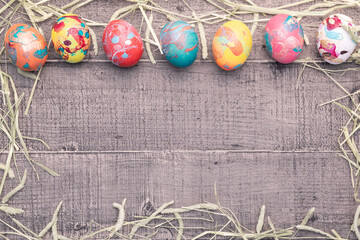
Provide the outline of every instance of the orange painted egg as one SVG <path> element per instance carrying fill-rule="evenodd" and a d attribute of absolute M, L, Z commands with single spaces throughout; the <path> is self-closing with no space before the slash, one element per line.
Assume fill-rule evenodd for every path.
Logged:
<path fill-rule="evenodd" d="M 5 47 L 7 54 L 10 58 L 11 62 L 19 68 L 25 71 L 36 71 L 40 69 L 45 63 L 48 57 L 48 48 L 44 37 L 34 28 L 26 24 L 15 24 L 8 29 L 5 36 Z"/>
<path fill-rule="evenodd" d="M 212 47 L 214 58 L 219 67 L 227 71 L 234 70 L 242 66 L 247 59 L 250 53 L 252 46 L 252 36 L 250 31 L 246 25 L 240 21 L 233 20 L 225 23 L 218 29 L 213 40 L 213 45 Z"/>

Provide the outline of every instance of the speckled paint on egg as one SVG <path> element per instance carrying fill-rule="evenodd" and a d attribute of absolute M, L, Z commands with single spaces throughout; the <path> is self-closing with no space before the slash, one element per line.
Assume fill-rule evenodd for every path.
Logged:
<path fill-rule="evenodd" d="M 61 16 L 60 16 L 54 24 L 51 33 L 51 37 L 53 45 L 56 51 L 66 62 L 73 63 L 77 63 L 84 59 L 87 53 L 91 42 L 89 30 L 84 21 L 78 16 L 74 14 L 66 14 Z"/>
<path fill-rule="evenodd" d="M 271 18 L 267 24 L 265 28 L 265 34 L 264 36 L 266 44 L 267 49 L 270 54 L 276 61 L 284 64 L 288 64 L 296 60 L 299 56 L 302 51 L 304 43 L 304 33 L 302 28 L 299 22 L 293 17 L 289 15 L 285 14 L 280 14 Z"/>
<path fill-rule="evenodd" d="M 45 63 L 48 57 L 48 49 L 47 44 L 44 37 L 34 28 L 26 24 L 15 24 L 8 29 L 5 36 L 5 48 L 8 56 L 13 64 L 19 68 L 25 71 L 36 71 L 40 69 Z"/>
<path fill-rule="evenodd" d="M 227 71 L 234 70 L 242 66 L 247 59 L 251 51 L 252 47 L 252 36 L 250 31 L 246 25 L 242 22 L 233 20 L 225 23 L 218 29 L 213 40 L 212 48 L 215 61 L 219 67 Z"/>
<path fill-rule="evenodd" d="M 133 66 L 138 63 L 142 56 L 144 48 L 142 40 L 137 30 L 129 23 L 125 21 L 121 20 L 114 20 L 109 23 L 105 29 L 102 40 L 104 50 L 107 56 L 112 62 L 114 64 L 121 67 L 129 67 Z"/>
<path fill-rule="evenodd" d="M 340 64 L 346 61 L 351 55 L 355 49 L 356 45 L 356 42 L 352 40 L 351 35 L 340 25 L 354 26 L 352 19 L 344 15 L 340 14 L 334 14 L 325 19 L 320 25 L 318 30 L 317 39 L 317 48 L 319 52 L 321 57 L 327 62 L 331 64 Z"/>
<path fill-rule="evenodd" d="M 167 60 L 172 64 L 177 67 L 187 67 L 191 65 L 195 60 L 197 56 L 198 50 L 198 46 L 199 42 L 198 37 L 193 27 L 189 24 L 185 22 L 181 21 L 173 21 L 166 24 L 161 31 L 160 35 L 160 39 L 163 51 L 165 55 Z"/>

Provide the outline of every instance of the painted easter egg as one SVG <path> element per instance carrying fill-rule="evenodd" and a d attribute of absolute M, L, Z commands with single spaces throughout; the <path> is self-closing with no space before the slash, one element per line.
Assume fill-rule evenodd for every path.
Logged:
<path fill-rule="evenodd" d="M 284 14 L 280 14 L 271 18 L 267 24 L 265 28 L 265 32 L 264 36 L 266 44 L 267 49 L 271 56 L 279 63 L 288 64 L 296 60 L 299 56 L 302 51 L 304 43 L 304 33 L 302 28 L 299 22 L 293 17 L 289 15 Z"/>
<path fill-rule="evenodd" d="M 51 37 L 53 45 L 56 51 L 66 62 L 73 63 L 78 63 L 85 57 L 88 52 L 89 47 L 91 42 L 90 37 L 89 29 L 84 22 L 80 17 L 74 14 L 66 14 L 61 16 L 60 16 L 54 24 L 51 33 Z"/>
<path fill-rule="evenodd" d="M 327 62 L 331 64 L 339 64 L 345 62 L 350 56 L 353 52 L 356 46 L 356 42 L 352 40 L 351 35 L 341 26 L 354 26 L 352 19 L 344 15 L 340 14 L 336 14 L 330 16 L 323 21 L 320 25 L 318 30 L 317 39 L 317 48 L 319 52 L 321 57 Z"/>
<path fill-rule="evenodd" d="M 195 60 L 197 56 L 198 50 L 198 44 L 199 42 L 198 37 L 192 26 L 185 22 L 181 21 L 173 21 L 166 24 L 161 31 L 160 35 L 160 39 L 163 51 L 165 55 L 167 60 L 172 64 L 177 67 L 187 67 L 191 65 Z"/>
<path fill-rule="evenodd" d="M 104 50 L 107 56 L 112 62 L 114 64 L 121 67 L 129 67 L 133 66 L 138 63 L 143 53 L 143 43 L 141 38 L 137 30 L 129 23 L 125 21 L 121 20 L 112 20 L 107 26 L 104 31 L 102 41 Z"/>
<path fill-rule="evenodd" d="M 40 69 L 45 63 L 48 57 L 48 49 L 47 44 L 43 36 L 34 28 L 26 24 L 15 24 L 8 29 L 5 36 L 5 48 L 8 56 L 13 64 L 19 68 L 25 71 L 36 71 Z"/>
<path fill-rule="evenodd" d="M 214 58 L 218 66 L 223 69 L 227 71 L 234 70 L 242 66 L 247 59 L 251 51 L 252 47 L 252 36 L 250 31 L 246 25 L 240 21 L 233 20 L 225 23 L 219 28 L 215 34 L 212 47 Z"/>

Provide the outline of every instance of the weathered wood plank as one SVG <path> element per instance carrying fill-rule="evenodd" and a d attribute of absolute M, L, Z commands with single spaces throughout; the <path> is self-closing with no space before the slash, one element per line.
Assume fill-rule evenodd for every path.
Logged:
<path fill-rule="evenodd" d="M 307 69 L 297 88 L 297 77 L 301 69 L 299 65 L 282 66 L 273 64 L 250 64 L 235 72 L 227 73 L 217 68 L 212 64 L 195 64 L 187 69 L 176 69 L 164 64 L 152 65 L 146 62 L 130 69 L 121 69 L 106 63 L 100 64 L 80 64 L 75 66 L 64 64 L 49 64 L 44 70 L 42 79 L 39 83 L 28 117 L 23 117 L 21 121 L 24 134 L 41 138 L 47 141 L 54 150 L 102 151 L 123 150 L 165 150 L 172 149 L 203 150 L 216 149 L 293 151 L 300 150 L 334 150 L 339 128 L 348 119 L 345 113 L 335 106 L 318 107 L 318 104 L 343 95 L 336 85 L 322 73 Z M 357 90 L 358 84 L 352 80 L 353 74 L 348 73 L 339 81 L 352 91 Z M 30 92 L 32 80 L 19 77 L 16 81 L 19 91 Z M 30 144 L 32 149 L 44 149 L 38 144 Z M 9 65 L 9 69 L 13 74 L 14 68 Z"/>
<path fill-rule="evenodd" d="M 301 67 L 296 64 L 287 66 L 276 64 L 257 64 L 255 59 L 269 59 L 265 56 L 253 53 L 254 58 L 240 70 L 232 73 L 225 73 L 213 63 L 202 61 L 187 69 L 175 69 L 167 63 L 160 63 L 154 66 L 145 62 L 131 69 L 119 69 L 108 63 L 84 63 L 73 65 L 62 63 L 48 63 L 44 69 L 42 80 L 36 93 L 30 118 L 26 119 L 24 130 L 26 134 L 43 138 L 48 141 L 54 150 L 66 149 L 81 150 L 196 149 L 243 149 L 300 150 L 304 149 L 319 150 L 332 150 L 338 133 L 332 129 L 338 129 L 344 121 L 341 111 L 330 107 L 318 108 L 317 104 L 339 96 L 341 92 L 322 73 L 306 70 L 301 87 L 296 89 L 296 79 Z M 104 23 L 114 9 L 112 5 L 121 6 L 113 1 L 96 1 L 78 10 L 86 17 L 94 17 Z M 21 90 L 29 92 L 32 82 L 23 78 L 16 73 L 13 66 L 8 66 L 9 71 L 13 73 Z M 178 6 L 168 3 L 164 3 L 170 9 L 190 14 L 180 1 Z M 101 55 L 97 57 L 89 56 L 88 61 L 103 61 L 107 58 Z M 254 46 L 261 46 L 262 36 L 254 36 Z M 165 24 L 157 21 L 166 21 L 159 16 L 153 26 L 160 26 Z M 346 83 L 351 90 L 358 89 L 356 83 Z M 44 25 L 45 33 L 49 36 L 51 24 Z M 203 6 L 194 1 L 195 10 L 200 11 Z M 101 28 L 97 28 L 98 38 L 101 43 Z M 349 74 L 342 79 L 347 81 L 355 75 Z M 131 16 L 132 21 L 140 26 L 140 21 L 133 21 L 137 16 Z M 32 145 L 32 149 L 42 149 L 37 145 Z M 324 64 L 324 67 L 337 68 Z M 55 3 L 62 5 L 63 0 Z M 273 4 L 281 5 L 280 1 Z"/>
<path fill-rule="evenodd" d="M 334 228 L 345 237 L 350 226 L 356 206 L 353 201 L 350 179 L 346 175 L 349 165 L 337 157 L 335 153 L 316 153 L 312 152 L 292 153 L 251 152 L 179 151 L 177 152 L 141 152 L 123 153 L 119 152 L 99 153 L 45 153 L 33 154 L 34 158 L 57 171 L 62 176 L 55 178 L 40 171 L 41 181 L 37 181 L 33 173 L 29 174 L 29 178 L 25 188 L 9 202 L 14 206 L 21 207 L 27 212 L 19 219 L 34 230 L 40 230 L 51 217 L 51 212 L 62 199 L 64 204 L 59 217 L 59 229 L 62 234 L 77 237 L 89 230 L 88 222 L 93 219 L 105 225 L 115 222 L 117 213 L 112 207 L 112 202 L 121 202 L 123 198 L 127 198 L 127 216 L 146 213 L 141 210 L 146 198 L 156 208 L 168 201 L 175 200 L 175 206 L 183 206 L 205 201 L 215 202 L 213 185 L 217 182 L 219 198 L 223 205 L 232 209 L 243 224 L 251 229 L 255 228 L 261 205 L 267 205 L 267 212 L 274 221 L 277 227 L 286 227 L 300 222 L 310 207 L 317 207 L 315 221 L 311 225 L 328 231 Z M 25 161 L 18 161 L 21 169 L 30 168 Z"/>
<path fill-rule="evenodd" d="M 142 207 L 147 198 L 154 207 L 173 199 L 178 207 L 207 200 L 214 201 L 213 183 L 217 180 L 220 199 L 224 205 L 233 209 L 243 223 L 254 229 L 261 204 L 266 204 L 268 212 L 277 227 L 285 227 L 299 222 L 310 207 L 317 207 L 315 221 L 312 225 L 329 231 L 333 227 L 345 237 L 350 226 L 356 206 L 353 200 L 347 164 L 338 159 L 334 153 L 337 130 L 347 118 L 338 108 L 329 106 L 318 108 L 318 104 L 342 95 L 341 91 L 324 75 L 312 70 L 307 70 L 296 89 L 297 76 L 301 68 L 298 63 L 286 66 L 265 62 L 272 61 L 263 47 L 262 35 L 265 24 L 261 23 L 254 37 L 254 47 L 249 60 L 242 69 L 229 73 L 220 70 L 212 60 L 211 50 L 209 60 L 200 60 L 188 69 L 175 69 L 164 61 L 154 66 L 148 63 L 146 53 L 139 65 L 130 69 L 120 69 L 107 62 L 100 44 L 100 55 L 96 57 L 91 53 L 83 63 L 72 65 L 64 63 L 53 63 L 58 59 L 52 48 L 50 52 L 51 61 L 45 67 L 28 117 L 21 116 L 23 134 L 44 139 L 51 145 L 53 152 L 34 154 L 35 158 L 59 172 L 62 176 L 57 179 L 41 172 L 41 182 L 36 181 L 34 173 L 30 172 L 28 181 L 24 190 L 14 197 L 10 203 L 25 209 L 27 213 L 18 219 L 38 232 L 50 220 L 52 212 L 60 200 L 65 200 L 60 216 L 59 228 L 61 233 L 76 237 L 90 230 L 88 223 L 92 218 L 105 225 L 115 222 L 116 214 L 111 204 L 127 198 L 128 216 L 143 213 Z M 81 16 L 100 21 L 107 21 L 115 8 L 121 7 L 126 1 L 102 1 L 94 2 L 76 11 Z M 310 57 L 318 59 L 314 46 L 315 30 L 321 18 L 307 18 L 304 28 L 310 39 L 310 44 L 300 58 Z M 18 89 L 28 94 L 32 86 L 32 81 L 19 76 L 12 65 L 7 69 L 15 78 Z M 355 73 L 349 73 L 340 78 L 340 82 L 352 91 L 359 89 Z M 169 8 L 186 14 L 190 13 L 181 1 L 161 1 Z M 191 6 L 198 12 L 212 10 L 201 1 L 191 1 Z M 154 26 L 158 34 L 166 19 L 156 14 Z M 210 49 L 213 35 L 217 27 L 205 25 Z M 127 19 L 139 29 L 141 21 L 138 12 Z M 255 1 L 258 5 L 269 6 L 281 5 L 284 1 Z M 48 40 L 53 19 L 41 24 Z M 356 9 L 338 11 L 357 19 Z M 44 150 L 39 144 L 29 143 L 31 150 Z M 96 27 L 97 39 L 101 43 L 102 27 Z M 334 66 L 323 64 L 327 68 L 337 69 L 354 65 Z M 20 169 L 30 168 L 24 161 L 19 161 Z M 61 6 L 65 1 L 59 0 L 52 3 Z M 156 51 L 156 59 L 164 59 Z"/>

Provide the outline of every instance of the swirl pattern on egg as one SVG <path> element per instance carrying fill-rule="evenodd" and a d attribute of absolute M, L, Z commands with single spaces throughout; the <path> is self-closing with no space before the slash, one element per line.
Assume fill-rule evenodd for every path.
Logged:
<path fill-rule="evenodd" d="M 34 28 L 26 24 L 15 24 L 8 29 L 5 36 L 5 47 L 7 54 L 10 59 L 11 63 L 15 65 L 19 68 L 25 71 L 37 71 L 44 65 L 47 60 L 48 56 L 48 49 L 47 44 L 44 37 Z"/>
<path fill-rule="evenodd" d="M 167 60 L 172 64 L 177 67 L 187 67 L 191 65 L 195 60 L 197 56 L 199 42 L 198 37 L 193 27 L 189 24 L 185 22 L 181 21 L 173 21 L 166 24 L 161 31 L 160 35 L 160 39 L 163 51 L 165 55 Z"/>
<path fill-rule="evenodd" d="M 271 18 L 267 24 L 265 28 L 265 32 L 264 36 L 266 44 L 267 50 L 274 60 L 283 64 L 288 64 L 296 60 L 299 56 L 303 49 L 304 41 L 304 33 L 302 28 L 299 22 L 293 17 L 289 15 L 285 14 L 280 14 Z"/>
<path fill-rule="evenodd" d="M 354 27 L 352 19 L 344 15 L 340 14 L 334 14 L 325 19 L 320 25 L 318 30 L 316 43 L 320 56 L 327 62 L 331 64 L 340 64 L 346 61 L 351 55 L 355 49 L 356 43 L 351 37 L 348 31 L 343 28 L 342 25 L 345 26 Z"/>
<path fill-rule="evenodd" d="M 224 70 L 231 71 L 237 69 L 243 65 L 249 56 L 252 48 L 252 36 L 250 31 L 247 26 L 243 23 L 239 21 L 233 20 L 225 23 L 219 28 L 215 34 L 212 47 L 214 58 L 218 66 Z"/>
<path fill-rule="evenodd" d="M 133 66 L 138 63 L 142 56 L 144 48 L 142 40 L 137 30 L 129 23 L 125 21 L 121 20 L 112 20 L 107 26 L 104 31 L 102 40 L 103 42 L 103 47 L 106 54 L 110 61 L 114 64 L 121 67 L 129 67 Z"/>

